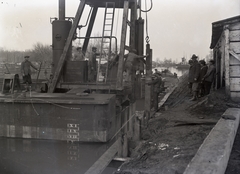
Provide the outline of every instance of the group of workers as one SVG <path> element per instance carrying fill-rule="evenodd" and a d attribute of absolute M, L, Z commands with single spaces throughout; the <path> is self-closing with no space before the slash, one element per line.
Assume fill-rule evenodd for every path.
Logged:
<path fill-rule="evenodd" d="M 205 60 L 196 60 L 199 58 L 194 53 L 191 58 L 188 63 L 189 63 L 190 67 L 189 68 L 188 85 L 190 94 L 193 96 L 192 97 L 190 100 L 193 101 L 197 100 L 199 98 L 209 94 L 213 83 L 213 88 L 215 88 L 215 78 L 216 74 L 215 61 L 211 59 L 208 65 L 206 64 Z"/>
<path fill-rule="evenodd" d="M 143 59 L 149 55 L 138 56 L 136 51 L 135 49 L 131 49 L 128 54 L 124 56 L 125 59 L 123 67 L 126 74 L 126 79 L 124 80 L 131 81 L 132 79 L 132 75 L 137 72 L 142 73 L 144 72 L 144 66 L 145 60 Z M 161 72 L 157 71 L 156 72 L 152 74 L 152 78 L 151 81 L 147 82 L 148 85 L 152 85 L 153 97 L 153 107 L 156 112 L 158 109 L 158 96 L 161 91 L 162 81 L 162 76 Z M 24 56 L 25 60 L 22 62 L 21 67 L 21 71 L 23 79 L 23 83 L 27 85 L 26 91 L 27 90 L 29 90 L 28 85 L 32 84 L 31 74 L 32 74 L 30 66 L 31 67 L 39 72 L 39 69 L 32 64 L 29 60 L 29 56 Z M 89 81 L 96 81 L 97 71 L 97 63 L 96 58 L 98 54 L 97 52 L 97 48 L 96 47 L 92 47 L 92 51 L 90 57 L 88 61 L 88 69 Z M 84 60 L 84 57 L 81 52 L 81 49 L 77 49 L 78 53 L 80 52 L 81 54 L 75 56 L 73 60 Z"/>
<path fill-rule="evenodd" d="M 123 80 L 129 81 L 133 80 L 132 79 L 133 74 L 140 73 L 140 74 L 144 73 L 144 66 L 145 62 L 144 58 L 148 56 L 149 55 L 137 55 L 137 53 L 135 49 L 130 49 L 128 55 L 127 53 L 124 57 L 124 63 L 123 68 L 126 74 L 126 78 Z M 31 67 L 36 70 L 39 71 L 39 69 L 33 65 L 29 59 L 30 56 L 24 56 L 25 60 L 22 62 L 21 67 L 21 71 L 23 79 L 23 83 L 26 84 L 26 90 L 30 90 L 28 86 L 32 84 L 31 73 L 32 75 Z M 97 73 L 97 57 L 99 54 L 96 47 L 92 47 L 92 51 L 89 57 L 88 62 L 88 82 L 92 82 L 96 81 Z M 152 81 L 148 83 L 153 86 L 153 92 L 154 96 L 153 101 L 154 105 L 154 109 L 157 110 L 158 106 L 158 95 L 160 92 L 160 87 L 162 83 L 161 73 L 159 72 L 155 72 L 152 77 Z M 74 57 L 74 60 L 84 60 L 84 57 L 80 48 L 77 48 L 79 55 L 76 54 Z"/>
<path fill-rule="evenodd" d="M 128 54 L 123 57 L 125 58 L 124 65 L 124 69 L 127 74 L 127 79 L 125 80 L 130 81 L 131 79 L 132 73 L 138 71 L 143 72 L 144 68 L 143 62 L 144 64 L 145 62 L 144 58 L 147 56 L 138 56 L 135 49 L 131 49 Z M 88 63 L 88 81 L 91 82 L 95 82 L 97 77 L 97 57 L 99 54 L 96 47 L 92 47 L 92 51 L 89 56 Z M 36 70 L 39 71 L 29 60 L 30 56 L 25 56 L 24 59 L 25 59 L 21 64 L 21 72 L 23 79 L 23 83 L 26 84 L 32 84 L 31 74 L 32 74 L 31 70 L 30 66 L 31 67 Z M 84 55 L 83 55 L 81 47 L 77 47 L 76 50 L 73 55 L 71 60 L 74 61 L 84 61 L 85 59 Z"/>

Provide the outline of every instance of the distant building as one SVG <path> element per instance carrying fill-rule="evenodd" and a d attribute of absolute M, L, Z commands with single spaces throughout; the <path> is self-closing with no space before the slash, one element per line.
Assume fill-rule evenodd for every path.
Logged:
<path fill-rule="evenodd" d="M 234 17 L 215 22 L 212 23 L 212 36 L 210 48 L 213 49 L 213 57 L 216 63 L 215 64 L 217 72 L 216 81 L 216 88 L 224 87 L 225 85 L 226 92 L 231 98 L 234 101 L 240 101 L 240 16 L 236 16 Z"/>

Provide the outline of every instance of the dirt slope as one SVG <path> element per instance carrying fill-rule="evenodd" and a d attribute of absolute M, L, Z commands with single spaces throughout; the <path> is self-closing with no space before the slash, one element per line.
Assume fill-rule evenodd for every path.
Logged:
<path fill-rule="evenodd" d="M 187 86 L 187 78 L 185 74 L 180 80 L 175 90 L 166 102 L 168 106 L 168 110 L 161 108 L 159 112 L 155 114 L 155 117 L 149 120 L 148 127 L 142 130 L 142 141 L 134 144 L 135 146 L 134 150 L 130 151 L 132 160 L 123 164 L 120 170 L 115 173 L 122 174 L 178 174 L 183 173 L 187 165 L 193 157 L 205 138 L 228 107 L 226 104 L 231 102 L 225 95 L 224 89 L 220 89 L 215 91 L 211 91 L 210 95 L 201 98 L 196 101 L 189 101 L 190 97 Z"/>

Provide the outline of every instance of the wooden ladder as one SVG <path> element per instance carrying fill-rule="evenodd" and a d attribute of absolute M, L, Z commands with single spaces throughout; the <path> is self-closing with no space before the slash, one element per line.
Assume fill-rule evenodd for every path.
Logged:
<path fill-rule="evenodd" d="M 101 46 L 99 62 L 98 61 L 98 66 L 97 81 L 99 81 L 100 69 L 101 65 L 101 61 L 106 55 L 107 57 L 107 64 L 105 76 L 105 82 L 106 82 L 108 70 L 108 62 L 110 59 L 111 54 L 112 36 L 114 19 L 115 11 L 115 2 L 106 2 L 105 10 L 103 27 L 102 34 Z"/>

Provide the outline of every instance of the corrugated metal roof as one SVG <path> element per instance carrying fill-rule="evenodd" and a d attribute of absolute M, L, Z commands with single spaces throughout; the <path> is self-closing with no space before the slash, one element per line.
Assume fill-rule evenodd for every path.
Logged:
<path fill-rule="evenodd" d="M 240 22 L 240 15 L 238 16 L 237 16 L 229 18 L 215 22 L 212 23 L 212 37 L 211 42 L 210 49 L 213 49 L 216 45 L 223 31 L 224 26 L 226 25 L 235 23 Z"/>

